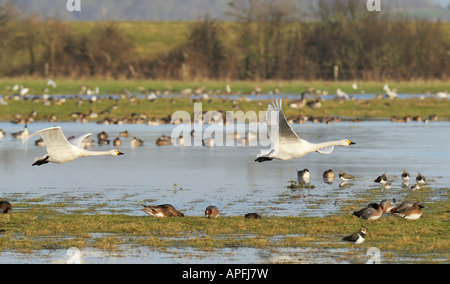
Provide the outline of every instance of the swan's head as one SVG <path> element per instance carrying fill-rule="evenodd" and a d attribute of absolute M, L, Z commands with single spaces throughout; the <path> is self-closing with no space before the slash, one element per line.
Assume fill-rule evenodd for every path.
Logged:
<path fill-rule="evenodd" d="M 116 156 L 125 155 L 117 150 L 111 150 L 110 153 L 111 156 Z"/>
<path fill-rule="evenodd" d="M 353 145 L 357 144 L 349 140 L 345 139 L 343 140 L 341 140 L 341 145 L 347 147 L 351 145 Z"/>

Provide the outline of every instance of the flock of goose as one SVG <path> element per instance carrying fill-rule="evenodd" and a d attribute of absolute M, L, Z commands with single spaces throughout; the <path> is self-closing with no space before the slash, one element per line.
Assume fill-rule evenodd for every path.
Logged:
<path fill-rule="evenodd" d="M 293 130 L 283 113 L 281 99 L 269 104 L 266 115 L 268 134 L 273 146 L 267 151 L 263 152 L 256 157 L 255 161 L 260 163 L 275 160 L 283 161 L 300 158 L 314 152 L 327 155 L 331 154 L 336 146 L 345 147 L 355 145 L 355 143 L 347 139 L 319 143 L 315 144 L 300 138 Z M 82 157 L 99 156 L 123 156 L 121 152 L 115 149 L 106 151 L 90 151 L 85 149 L 86 143 L 91 135 L 90 133 L 68 140 L 60 127 L 52 127 L 35 132 L 30 135 L 25 127 L 24 133 L 15 133 L 16 138 L 22 139 L 24 144 L 32 137 L 40 136 L 45 144 L 48 153 L 34 161 L 33 166 L 40 166 L 48 163 L 63 164 Z M 368 220 L 377 220 L 383 213 L 388 212 L 408 220 L 417 220 L 422 214 L 423 205 L 418 202 L 405 201 L 399 207 L 394 207 L 395 200 L 384 200 L 379 203 L 370 203 L 367 207 L 353 213 L 357 217 Z M 184 214 L 178 211 L 170 204 L 161 205 L 147 205 L 141 210 L 150 215 L 156 217 L 184 217 Z M 358 244 L 363 241 L 367 232 L 367 228 L 363 227 L 360 231 L 344 240 Z M 205 211 L 205 215 L 210 218 L 215 218 L 220 215 L 218 208 L 210 205 Z M 298 171 L 299 182 L 309 183 L 311 176 L 309 170 Z M 2 201 L 0 207 L 3 213 L 10 213 L 12 208 L 8 202 Z M 347 182 L 356 177 L 340 171 L 339 177 L 342 181 Z M 324 180 L 334 180 L 335 176 L 334 171 L 330 170 L 323 173 Z M 374 180 L 384 186 L 388 184 L 387 178 L 385 174 Z M 259 219 L 262 217 L 256 213 L 249 213 L 244 217 L 250 219 Z M 425 183 L 425 179 L 420 173 L 416 179 L 418 185 Z M 407 182 L 411 176 L 405 170 L 402 175 L 403 181 Z M 98 140 L 105 140 L 108 138 L 101 132 Z M 129 133 L 123 133 L 124 137 Z M 165 136 L 162 140 L 167 139 Z"/>

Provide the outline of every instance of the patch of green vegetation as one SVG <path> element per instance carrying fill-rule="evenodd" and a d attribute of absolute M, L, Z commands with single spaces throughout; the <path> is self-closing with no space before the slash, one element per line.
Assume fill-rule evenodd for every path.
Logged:
<path fill-rule="evenodd" d="M 145 114 L 149 118 L 165 118 L 177 111 L 185 111 L 193 115 L 194 105 L 189 98 L 178 98 L 173 100 L 168 98 L 162 98 L 152 102 L 146 99 L 141 99 L 131 102 L 127 99 L 114 100 L 106 98 L 90 104 L 87 100 L 79 106 L 76 99 L 69 99 L 61 105 L 53 104 L 49 106 L 29 100 L 25 101 L 19 101 L 9 100 L 7 106 L 0 106 L 0 121 L 12 121 L 17 113 L 27 118 L 34 110 L 37 114 L 34 121 L 48 121 L 53 114 L 58 122 L 73 121 L 72 113 L 82 113 L 86 115 L 91 111 L 100 114 L 95 118 L 87 118 L 92 122 L 107 118 L 114 119 L 131 118 L 133 114 Z M 450 114 L 448 110 L 450 106 L 450 100 L 426 99 L 416 99 L 386 100 L 372 99 L 370 100 L 361 100 L 338 102 L 332 100 L 322 102 L 322 107 L 318 109 L 312 109 L 307 107 L 297 110 L 287 106 L 288 101 L 284 100 L 283 111 L 288 118 L 300 116 L 317 117 L 337 117 L 366 119 L 381 118 L 388 119 L 394 116 L 401 118 L 408 116 L 424 119 L 436 114 L 439 120 L 450 120 Z M 245 113 L 249 111 L 259 112 L 267 109 L 268 102 L 252 101 L 241 101 L 235 106 L 232 100 L 223 100 L 218 98 L 203 102 L 202 111 L 241 111 Z M 102 114 L 105 110 L 109 112 Z"/>
<path fill-rule="evenodd" d="M 294 247 L 327 248 L 348 248 L 353 245 L 341 241 L 342 237 L 354 232 L 362 225 L 368 228 L 367 240 L 360 247 L 365 248 L 376 247 L 393 259 L 392 254 L 423 256 L 432 255 L 447 256 L 450 245 L 449 233 L 449 223 L 450 201 L 426 204 L 423 217 L 416 221 L 408 221 L 392 216 L 387 216 L 375 221 L 367 221 L 359 219 L 346 212 L 339 215 L 323 217 L 264 217 L 260 220 L 248 220 L 240 216 L 209 219 L 202 217 L 170 218 L 165 219 L 117 214 L 86 215 L 77 213 L 63 214 L 36 205 L 24 211 L 0 216 L 0 251 L 10 251 L 29 252 L 42 249 L 59 249 L 73 247 L 81 248 L 92 247 L 107 251 L 116 250 L 123 244 L 152 248 L 189 247 L 212 251 L 217 248 L 249 247 L 254 248 Z"/>

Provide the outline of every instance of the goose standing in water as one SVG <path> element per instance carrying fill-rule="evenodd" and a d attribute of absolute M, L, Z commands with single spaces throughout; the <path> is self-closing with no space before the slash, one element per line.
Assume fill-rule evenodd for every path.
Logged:
<path fill-rule="evenodd" d="M 82 136 L 69 142 L 63 134 L 61 127 L 54 127 L 50 128 L 44 129 L 33 134 L 22 143 L 26 143 L 32 137 L 39 135 L 43 138 L 48 152 L 45 156 L 36 160 L 32 165 L 35 166 L 40 166 L 49 162 L 59 164 L 67 163 L 81 157 L 98 156 L 118 156 L 124 154 L 117 150 L 103 151 L 89 151 L 84 149 L 86 141 L 91 135 L 90 133 Z"/>
<path fill-rule="evenodd" d="M 268 151 L 257 155 L 257 159 L 254 161 L 261 163 L 261 162 L 272 161 L 273 159 L 284 160 L 296 159 L 304 156 L 310 153 L 315 152 L 323 154 L 330 154 L 334 151 L 334 146 L 338 146 L 347 147 L 354 144 L 356 144 L 346 139 L 315 144 L 299 138 L 287 121 L 287 120 L 282 110 L 282 101 L 279 100 L 269 105 L 266 115 L 267 124 L 269 137 L 272 143 L 272 148 Z"/>

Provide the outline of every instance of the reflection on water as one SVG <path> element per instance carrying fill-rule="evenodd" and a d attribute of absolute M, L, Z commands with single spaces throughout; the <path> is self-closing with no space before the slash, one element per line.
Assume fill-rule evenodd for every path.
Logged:
<path fill-rule="evenodd" d="M 126 156 L 110 157 L 82 158 L 63 165 L 50 164 L 39 167 L 31 167 L 35 158 L 45 154 L 45 149 L 35 146 L 33 140 L 25 145 L 11 137 L 10 133 L 21 130 L 23 126 L 8 124 L 0 124 L 0 128 L 7 132 L 7 137 L 0 141 L 0 198 L 7 198 L 13 202 L 25 202 L 21 199 L 41 198 L 45 202 L 58 202 L 62 200 L 74 200 L 72 209 L 99 204 L 98 212 L 109 212 L 120 209 L 127 214 L 142 215 L 141 206 L 144 200 L 154 203 L 172 203 L 175 207 L 189 216 L 201 216 L 208 205 L 215 205 L 220 208 L 222 216 L 243 215 L 250 212 L 280 216 L 320 216 L 332 214 L 338 211 L 342 200 L 352 200 L 378 186 L 372 181 L 382 173 L 386 173 L 392 183 L 392 189 L 377 192 L 374 201 L 387 197 L 400 199 L 408 195 L 408 190 L 402 188 L 401 172 L 407 169 L 414 178 L 419 171 L 431 181 L 431 188 L 446 188 L 450 180 L 449 164 L 450 150 L 448 143 L 450 136 L 450 122 L 395 124 L 384 122 L 364 122 L 356 124 L 343 122 L 331 125 L 317 124 L 294 125 L 294 130 L 311 142 L 317 142 L 347 138 L 358 143 L 353 147 L 345 148 L 337 147 L 331 155 L 310 154 L 300 159 L 288 161 L 275 161 L 258 164 L 253 160 L 262 148 L 241 146 L 229 147 L 156 147 L 155 140 L 163 134 L 170 135 L 173 126 L 168 125 L 153 127 L 141 125 L 105 125 L 64 123 L 60 124 L 66 136 L 83 134 L 91 131 L 95 136 L 102 131 L 108 132 L 112 141 L 121 131 L 128 130 L 131 138 L 122 138 L 123 142 L 119 149 Z M 288 189 L 289 181 L 297 179 L 297 171 L 306 168 L 311 172 L 311 187 L 299 191 Z M 350 185 L 340 186 L 338 175 L 341 170 L 357 177 Z M 323 172 L 331 168 L 337 174 L 334 182 L 325 183 L 322 178 Z M 29 126 L 30 133 L 53 125 L 47 123 L 37 123 Z M 131 149 L 130 143 L 133 136 L 143 140 L 144 146 Z M 101 146 L 95 145 L 92 150 L 105 150 L 115 147 L 111 145 Z M 435 190 L 430 200 L 441 199 L 440 191 Z"/>

